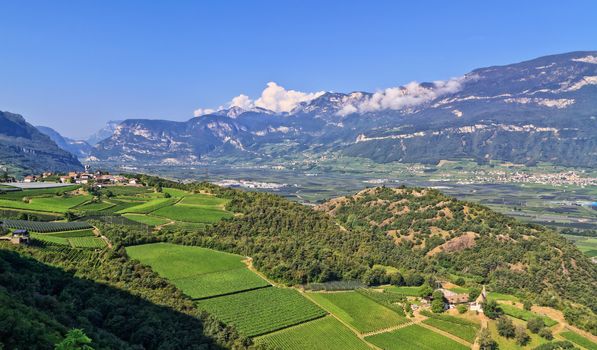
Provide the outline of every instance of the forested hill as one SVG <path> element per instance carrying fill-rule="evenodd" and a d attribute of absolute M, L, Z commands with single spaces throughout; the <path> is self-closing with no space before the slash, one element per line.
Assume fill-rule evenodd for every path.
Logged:
<path fill-rule="evenodd" d="M 457 274 L 480 284 L 488 284 L 492 290 L 517 294 L 541 304 L 559 307 L 576 323 L 597 332 L 594 313 L 597 309 L 595 290 L 597 283 L 597 267 L 575 247 L 555 232 L 540 226 L 525 225 L 480 205 L 459 201 L 429 189 L 397 189 L 383 188 L 367 189 L 353 196 L 330 200 L 315 210 L 271 194 L 236 191 L 209 186 L 211 191 L 231 199 L 229 209 L 238 213 L 235 218 L 223 221 L 202 232 L 182 232 L 165 226 L 160 236 L 151 238 L 180 243 L 207 246 L 253 257 L 255 266 L 271 278 L 291 284 L 337 280 L 360 280 L 368 284 L 379 283 L 384 272 L 373 266 L 378 264 L 396 267 L 405 275 L 420 274 L 433 278 L 443 278 Z"/>

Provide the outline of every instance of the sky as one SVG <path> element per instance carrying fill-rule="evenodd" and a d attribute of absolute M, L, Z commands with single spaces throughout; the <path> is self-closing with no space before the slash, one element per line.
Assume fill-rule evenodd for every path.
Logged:
<path fill-rule="evenodd" d="M 597 49 L 596 1 L 591 1 L 372 1 L 291 1 L 121 1 L 20 1 L 0 0 L 0 110 L 21 114 L 32 124 L 50 126 L 69 137 L 84 138 L 101 128 L 106 121 L 133 118 L 188 120 L 203 109 L 217 109 L 241 94 L 255 100 L 276 88 L 288 97 L 288 90 L 296 90 L 296 96 L 313 96 L 322 91 L 376 91 L 417 81 L 448 80 L 480 67 L 513 63 L 545 55 L 572 51 Z"/>

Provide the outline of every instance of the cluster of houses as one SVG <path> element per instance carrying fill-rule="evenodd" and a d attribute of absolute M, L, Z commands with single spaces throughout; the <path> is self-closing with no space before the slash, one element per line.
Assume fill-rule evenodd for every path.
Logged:
<path fill-rule="evenodd" d="M 91 172 L 90 171 L 78 172 L 73 172 L 57 177 L 61 183 L 85 184 L 94 183 L 98 185 L 139 185 L 140 181 L 135 178 L 127 178 L 121 175 L 112 175 L 108 173 L 99 171 Z M 41 181 L 57 175 L 49 172 L 46 172 L 40 175 L 29 175 L 24 178 L 23 182 L 28 183 Z"/>

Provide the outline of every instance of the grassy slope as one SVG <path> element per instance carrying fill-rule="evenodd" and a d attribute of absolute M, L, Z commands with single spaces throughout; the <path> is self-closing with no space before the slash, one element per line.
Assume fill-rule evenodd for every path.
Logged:
<path fill-rule="evenodd" d="M 339 292 L 335 293 L 309 293 L 308 295 L 320 305 L 347 323 L 364 333 L 394 326 L 407 322 L 406 318 L 401 316 L 394 311 L 379 304 L 363 295 L 356 292 Z"/>
<path fill-rule="evenodd" d="M 468 349 L 467 347 L 441 335 L 418 325 L 411 325 L 392 332 L 384 333 L 365 338 L 366 340 L 386 350 L 435 350 L 439 349 L 446 350 L 461 350 Z"/>

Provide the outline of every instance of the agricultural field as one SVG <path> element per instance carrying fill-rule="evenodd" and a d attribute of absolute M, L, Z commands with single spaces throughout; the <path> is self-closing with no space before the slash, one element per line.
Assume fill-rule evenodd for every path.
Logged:
<path fill-rule="evenodd" d="M 151 226 L 155 226 L 162 225 L 166 224 L 170 222 L 170 220 L 153 216 L 141 214 L 123 214 L 122 216 L 126 218 L 146 225 Z"/>
<path fill-rule="evenodd" d="M 550 327 L 556 325 L 557 323 L 556 321 L 546 316 L 540 315 L 517 307 L 512 305 L 502 303 L 498 305 L 503 310 L 505 314 L 521 320 L 527 321 L 532 318 L 539 317 L 544 320 L 546 326 Z"/>
<path fill-rule="evenodd" d="M 197 301 L 198 307 L 212 314 L 225 323 L 235 325 L 241 334 L 252 337 L 269 333 L 281 329 L 325 316 L 326 312 L 304 297 L 296 289 L 269 287 L 255 290 Z"/>
<path fill-rule="evenodd" d="M 216 196 L 204 194 L 194 194 L 192 195 L 184 196 L 184 197 L 179 204 L 184 205 L 188 205 L 210 207 L 218 207 L 223 209 L 229 200 L 216 197 Z"/>
<path fill-rule="evenodd" d="M 172 198 L 156 198 L 158 199 L 153 199 L 141 204 L 127 208 L 117 212 L 119 214 L 133 213 L 142 214 L 147 214 L 155 211 L 161 208 L 170 206 L 176 202 L 176 199 Z"/>
<path fill-rule="evenodd" d="M 385 350 L 436 350 L 440 349 L 445 350 L 464 350 L 469 348 L 455 341 L 423 327 L 415 324 L 391 332 L 383 333 L 364 338 L 369 342 Z"/>
<path fill-rule="evenodd" d="M 488 292 L 487 294 L 487 298 L 490 299 L 498 301 L 512 301 L 516 302 L 519 301 L 519 298 L 513 295 L 495 292 Z"/>
<path fill-rule="evenodd" d="M 53 188 L 31 189 L 25 189 L 21 191 L 12 191 L 4 193 L 0 193 L 0 199 L 4 200 L 8 200 L 21 201 L 25 197 L 30 197 L 28 198 L 43 196 L 53 196 L 60 195 L 64 193 L 73 191 L 79 188 L 79 185 L 73 185 L 71 186 L 57 187 Z"/>
<path fill-rule="evenodd" d="M 597 350 L 597 343 L 596 343 L 585 337 L 575 332 L 571 331 L 565 331 L 558 334 L 561 336 L 567 340 L 568 340 L 588 350 Z"/>
<path fill-rule="evenodd" d="M 238 292 L 256 289 L 270 286 L 269 283 L 247 268 L 246 267 L 229 270 L 220 271 L 171 280 L 171 282 L 186 294 L 193 298 L 198 299 Z"/>
<path fill-rule="evenodd" d="M 85 222 L 43 222 L 20 220 L 2 220 L 5 227 L 13 229 L 23 229 L 35 232 L 44 233 L 77 230 L 88 229 L 93 227 Z"/>
<path fill-rule="evenodd" d="M 306 294 L 319 305 L 345 322 L 356 328 L 359 332 L 364 333 L 394 326 L 408 322 L 408 320 L 394 311 L 357 292 L 310 293 Z"/>
<path fill-rule="evenodd" d="M 74 209 L 78 210 L 87 211 L 100 211 L 108 209 L 115 206 L 116 204 L 110 202 L 104 201 L 101 201 L 97 202 L 93 202 L 83 203 L 83 204 L 76 207 Z"/>
<path fill-rule="evenodd" d="M 416 297 L 420 296 L 420 294 L 423 288 L 422 286 L 388 286 L 383 288 L 385 292 L 386 291 L 398 294 L 405 296 L 411 296 Z"/>
<path fill-rule="evenodd" d="M 197 223 L 215 223 L 224 218 L 232 217 L 232 214 L 223 210 L 215 208 L 216 209 L 201 206 L 177 204 L 173 206 L 167 206 L 159 209 L 152 213 L 154 215 L 178 221 Z"/>
<path fill-rule="evenodd" d="M 576 236 L 574 235 L 562 235 L 573 242 L 578 248 L 580 250 L 584 253 L 590 257 L 597 257 L 597 237 Z"/>
<path fill-rule="evenodd" d="M 255 343 L 259 345 L 261 344 L 281 350 L 301 350 L 305 349 L 322 350 L 366 350 L 371 349 L 351 331 L 330 315 L 322 318 L 307 322 L 266 335 L 255 339 Z"/>
<path fill-rule="evenodd" d="M 460 318 L 448 315 L 440 314 L 426 313 L 424 314 L 430 318 L 422 322 L 433 327 L 439 329 L 456 336 L 472 344 L 473 343 L 480 328 L 479 324 Z"/>
<path fill-rule="evenodd" d="M 56 196 L 48 197 L 32 197 L 26 202 L 19 200 L 12 200 L 0 199 L 0 208 L 18 209 L 36 211 L 47 212 L 64 213 L 70 209 L 75 207 L 91 199 L 92 197 L 88 195 L 77 195 L 79 196 L 65 197 Z"/>
<path fill-rule="evenodd" d="M 401 303 L 405 301 L 406 297 L 402 295 L 396 293 L 384 291 L 378 291 L 366 288 L 362 288 L 355 291 L 371 299 L 376 302 L 393 310 L 402 316 L 406 316 L 405 314 L 404 307 Z"/>
<path fill-rule="evenodd" d="M 144 264 L 151 266 L 153 270 L 169 280 L 186 294 L 193 298 L 199 299 L 214 296 L 270 286 L 269 283 L 248 269 L 243 262 L 243 257 L 236 255 L 199 247 L 185 246 L 163 243 L 150 244 L 126 247 L 128 255 Z"/>
<path fill-rule="evenodd" d="M 76 248 L 102 248 L 106 246 L 106 242 L 101 238 L 94 236 L 92 230 L 82 230 L 78 231 L 72 231 L 52 233 L 31 233 L 31 238 L 47 243 L 69 246 Z"/>

